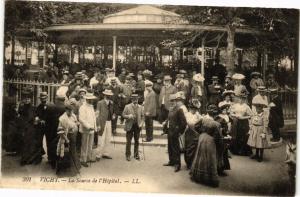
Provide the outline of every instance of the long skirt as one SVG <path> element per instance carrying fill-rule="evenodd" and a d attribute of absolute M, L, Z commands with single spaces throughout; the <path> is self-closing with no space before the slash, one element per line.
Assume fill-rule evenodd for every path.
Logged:
<path fill-rule="evenodd" d="M 217 169 L 216 145 L 215 144 L 214 138 L 206 133 L 202 133 L 199 137 L 199 139 L 197 148 L 194 160 L 193 161 L 190 173 L 191 175 L 191 179 L 197 182 L 205 184 L 212 186 L 218 186 L 219 182 L 218 180 Z"/>
<path fill-rule="evenodd" d="M 247 143 L 248 139 L 249 125 L 248 119 L 238 119 L 234 118 L 232 121 L 232 126 L 231 130 L 232 138 L 232 142 L 230 147 L 230 151 L 234 154 L 238 155 L 247 156 L 251 155 L 252 153 L 251 149 Z"/>
<path fill-rule="evenodd" d="M 191 166 L 194 158 L 197 147 L 199 137 L 199 133 L 191 129 L 188 129 L 185 134 L 185 146 L 184 159 L 186 163 L 188 169 L 190 169 Z"/>
<path fill-rule="evenodd" d="M 39 138 L 37 130 L 33 125 L 26 124 L 23 129 L 24 129 L 23 133 L 24 135 L 23 137 L 21 159 L 21 165 L 33 164 L 37 164 L 41 162 L 42 160 L 42 155 L 45 153 L 43 147 L 40 146 L 38 142 Z"/>
<path fill-rule="evenodd" d="M 7 152 L 12 152 L 21 153 L 22 151 L 22 134 L 20 129 L 18 126 L 18 125 L 17 121 L 10 121 L 7 126 L 7 132 L 6 141 L 3 140 L 4 148 Z"/>
<path fill-rule="evenodd" d="M 81 167 L 77 151 L 76 150 L 76 141 L 77 133 L 68 133 L 69 144 L 66 146 L 65 151 L 64 157 L 59 157 L 57 161 L 56 168 L 56 174 L 60 177 L 68 177 L 75 176 L 80 173 L 80 167 Z"/>

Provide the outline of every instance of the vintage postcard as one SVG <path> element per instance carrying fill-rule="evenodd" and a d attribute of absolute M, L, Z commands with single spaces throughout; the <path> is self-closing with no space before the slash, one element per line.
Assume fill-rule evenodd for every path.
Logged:
<path fill-rule="evenodd" d="M 296 147 L 299 35 L 299 10 L 280 8 L 221 7 L 205 6 L 132 4 L 85 2 L 35 1 L 17 1 L 7 0 L 4 4 L 4 35 L 3 56 L 2 139 L 0 188 L 13 188 L 68 190 L 83 190 L 107 192 L 158 193 L 165 194 L 288 196 L 295 196 L 296 172 Z"/>

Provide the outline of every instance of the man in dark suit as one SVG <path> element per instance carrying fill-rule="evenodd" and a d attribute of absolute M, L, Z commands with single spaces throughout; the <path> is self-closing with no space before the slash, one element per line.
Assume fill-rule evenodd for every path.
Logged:
<path fill-rule="evenodd" d="M 144 111 L 142 106 L 138 104 L 138 95 L 136 94 L 132 94 L 131 98 L 132 102 L 131 103 L 126 105 L 122 114 L 124 118 L 125 120 L 126 118 L 124 130 L 126 131 L 126 157 L 127 161 L 130 161 L 131 151 L 131 141 L 134 136 L 134 157 L 136 160 L 140 160 L 139 153 L 139 138 L 142 125 L 144 118 Z"/>
<path fill-rule="evenodd" d="M 217 105 L 221 100 L 221 92 L 222 88 L 220 84 L 218 82 L 219 78 L 217 76 L 213 76 L 212 79 L 212 84 L 208 85 L 209 104 L 213 104 Z"/>
<path fill-rule="evenodd" d="M 152 88 L 153 88 L 153 84 L 151 81 L 147 80 L 146 79 L 145 84 L 146 88 L 144 94 L 144 110 L 145 118 L 146 136 L 146 142 L 149 142 L 153 140 L 153 119 L 156 115 L 157 104 L 156 99 L 156 94 Z"/>
<path fill-rule="evenodd" d="M 112 122 L 116 117 L 114 110 L 114 104 L 112 100 L 111 99 L 113 95 L 112 91 L 108 89 L 104 90 L 106 91 L 103 91 L 104 98 L 100 101 L 97 104 L 96 114 L 97 118 L 97 124 L 99 132 L 98 134 L 100 139 L 97 140 L 101 143 L 99 145 L 96 151 L 96 160 L 99 161 L 101 157 L 105 159 L 113 159 L 110 155 L 111 143 L 110 144 L 112 133 Z"/>
<path fill-rule="evenodd" d="M 171 109 L 169 113 L 168 120 L 168 132 L 168 146 L 169 162 L 163 165 L 166 166 L 174 166 L 175 168 L 175 172 L 178 172 L 181 167 L 180 154 L 179 135 L 183 133 L 185 129 L 187 124 L 185 116 L 185 113 L 187 113 L 187 110 L 184 104 L 185 97 L 183 92 L 178 92 L 178 93 L 171 95 L 171 107 L 172 105 L 174 106 L 169 109 Z"/>
<path fill-rule="evenodd" d="M 272 142 L 276 142 L 280 140 L 280 127 L 281 129 L 284 125 L 283 111 L 282 104 L 282 103 L 279 97 L 278 96 L 278 89 L 274 88 L 275 89 L 269 89 L 271 98 L 270 99 L 270 105 L 269 103 L 270 108 L 269 117 L 269 127 L 271 130 L 273 137 L 271 140 Z"/>

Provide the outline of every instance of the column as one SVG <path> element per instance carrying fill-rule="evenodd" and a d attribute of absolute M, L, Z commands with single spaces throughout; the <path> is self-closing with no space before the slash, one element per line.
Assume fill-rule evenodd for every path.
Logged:
<path fill-rule="evenodd" d="M 205 62 L 205 38 L 202 38 L 202 40 L 201 45 L 202 43 L 201 47 L 202 51 L 201 62 L 201 73 L 204 78 L 205 73 L 204 72 L 204 68 L 205 64 L 204 66 Z"/>
<path fill-rule="evenodd" d="M 113 66 L 112 64 L 113 69 L 116 69 L 116 41 L 117 37 L 115 36 L 113 36 Z"/>
<path fill-rule="evenodd" d="M 46 41 L 44 38 L 43 44 L 43 48 L 44 52 L 43 57 L 43 67 L 47 66 L 46 65 L 47 52 L 46 49 Z"/>

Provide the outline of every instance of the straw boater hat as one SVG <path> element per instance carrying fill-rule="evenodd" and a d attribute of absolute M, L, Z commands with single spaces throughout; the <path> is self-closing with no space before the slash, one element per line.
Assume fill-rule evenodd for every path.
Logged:
<path fill-rule="evenodd" d="M 165 75 L 164 77 L 164 81 L 169 81 L 173 79 L 169 76 L 171 75 Z"/>
<path fill-rule="evenodd" d="M 80 88 L 78 91 L 78 93 L 84 92 L 87 93 L 87 90 L 83 88 Z"/>
<path fill-rule="evenodd" d="M 84 97 L 85 99 L 90 100 L 97 99 L 97 97 L 92 94 L 94 93 L 87 93 Z"/>
<path fill-rule="evenodd" d="M 246 78 L 245 77 L 244 75 L 239 73 L 235 73 L 232 77 L 232 79 L 238 80 L 242 80 Z"/>
<path fill-rule="evenodd" d="M 255 71 L 251 73 L 251 77 L 257 76 L 261 76 L 261 73 L 260 73 L 256 71 Z"/>
<path fill-rule="evenodd" d="M 234 91 L 232 90 L 225 90 L 222 94 L 223 97 L 226 97 L 228 95 L 234 94 Z"/>
<path fill-rule="evenodd" d="M 132 99 L 136 99 L 140 96 L 137 94 L 132 94 L 131 97 Z"/>
<path fill-rule="evenodd" d="M 185 95 L 183 91 L 180 91 L 176 93 L 176 100 L 185 100 Z"/>
<path fill-rule="evenodd" d="M 206 79 L 200 74 L 202 73 L 198 73 L 193 76 L 193 80 L 198 82 L 202 82 Z"/>
<path fill-rule="evenodd" d="M 113 94 L 112 90 L 106 89 L 101 93 L 108 96 L 113 96 Z"/>
<path fill-rule="evenodd" d="M 47 92 L 41 92 L 39 98 L 44 99 L 42 98 L 47 98 L 48 96 Z"/>
<path fill-rule="evenodd" d="M 148 86 L 153 86 L 153 83 L 151 81 L 147 80 L 145 80 L 145 84 L 146 88 Z"/>

